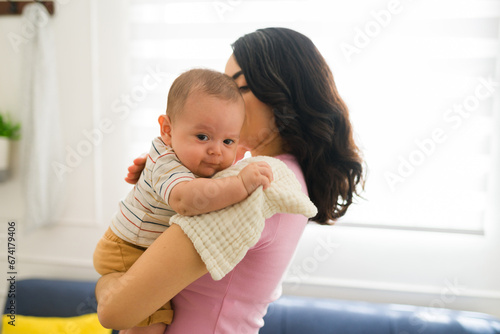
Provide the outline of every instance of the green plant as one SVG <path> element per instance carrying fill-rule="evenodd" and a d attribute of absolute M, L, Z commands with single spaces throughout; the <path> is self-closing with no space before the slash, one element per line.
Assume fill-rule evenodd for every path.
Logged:
<path fill-rule="evenodd" d="M 11 119 L 10 115 L 2 115 L 2 113 L 0 113 L 0 137 L 7 137 L 7 138 L 15 140 L 20 138 L 20 131 L 21 127 L 20 123 L 16 122 Z"/>

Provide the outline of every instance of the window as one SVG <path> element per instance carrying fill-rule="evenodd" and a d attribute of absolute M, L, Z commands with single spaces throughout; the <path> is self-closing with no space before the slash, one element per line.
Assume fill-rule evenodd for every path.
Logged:
<path fill-rule="evenodd" d="M 487 198 L 492 196 L 494 138 L 492 134 L 494 110 L 493 103 L 499 80 L 495 74 L 498 64 L 498 21 L 500 9 L 498 1 L 466 1 L 454 6 L 446 0 L 436 2 L 408 3 L 399 8 L 399 13 L 391 18 L 394 22 L 383 27 L 389 20 L 376 10 L 370 13 L 371 19 L 355 28 L 354 42 L 368 45 L 352 55 L 353 66 L 346 74 L 347 86 L 344 96 L 350 105 L 371 173 L 367 184 L 366 201 L 354 208 L 346 220 L 361 223 L 474 233 L 483 233 L 487 210 Z M 364 99 L 355 98 L 360 94 Z"/>

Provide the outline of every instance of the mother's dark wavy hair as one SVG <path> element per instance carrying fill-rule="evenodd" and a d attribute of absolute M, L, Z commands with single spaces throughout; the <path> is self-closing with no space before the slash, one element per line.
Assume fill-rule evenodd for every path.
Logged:
<path fill-rule="evenodd" d="M 295 31 L 284 28 L 267 28 L 245 35 L 232 44 L 233 54 L 245 77 L 248 87 L 259 100 L 273 107 L 276 125 L 285 144 L 285 149 L 296 157 L 303 171 L 311 200 L 318 207 L 318 214 L 310 219 L 320 224 L 329 224 L 334 220 L 344 215 L 358 193 L 358 186 L 364 186 L 363 165 L 359 150 L 354 141 L 348 109 L 338 94 L 331 71 L 325 60 L 309 38 Z"/>

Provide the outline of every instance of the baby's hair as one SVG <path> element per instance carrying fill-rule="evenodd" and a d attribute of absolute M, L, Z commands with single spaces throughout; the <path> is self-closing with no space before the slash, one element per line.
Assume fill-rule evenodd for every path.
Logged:
<path fill-rule="evenodd" d="M 232 78 L 223 73 L 208 69 L 192 69 L 183 73 L 175 79 L 169 91 L 167 102 L 167 114 L 173 122 L 178 114 L 181 112 L 189 96 L 195 93 L 203 93 L 228 101 L 236 102 L 240 100 L 243 101 L 241 94 L 237 85 Z"/>

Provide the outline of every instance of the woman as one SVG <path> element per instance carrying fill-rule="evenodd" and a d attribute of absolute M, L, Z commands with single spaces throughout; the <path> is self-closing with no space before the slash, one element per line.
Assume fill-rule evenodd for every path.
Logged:
<path fill-rule="evenodd" d="M 260 155 L 272 156 L 283 161 L 293 172 L 318 209 L 318 214 L 312 219 L 320 224 L 328 224 L 345 213 L 362 182 L 362 162 L 353 138 L 347 107 L 339 96 L 330 70 L 324 59 L 311 41 L 300 33 L 284 28 L 266 28 L 241 37 L 233 45 L 233 54 L 226 64 L 225 73 L 234 79 L 240 88 L 245 102 L 246 118 L 240 140 L 242 151 L 250 151 L 253 156 Z M 302 215 L 276 214 L 267 220 L 259 241 L 249 250 L 243 259 L 232 271 L 219 281 L 212 280 L 205 266 L 190 240 L 176 224 L 171 227 L 158 238 L 126 274 L 111 274 L 100 279 L 96 289 L 99 317 L 105 327 L 130 328 L 156 310 L 168 300 L 173 298 L 174 320 L 164 333 L 257 333 L 269 303 L 279 297 L 280 282 L 293 254 L 307 221 Z M 134 183 L 143 167 L 144 159 L 137 159 L 127 180 Z"/>

